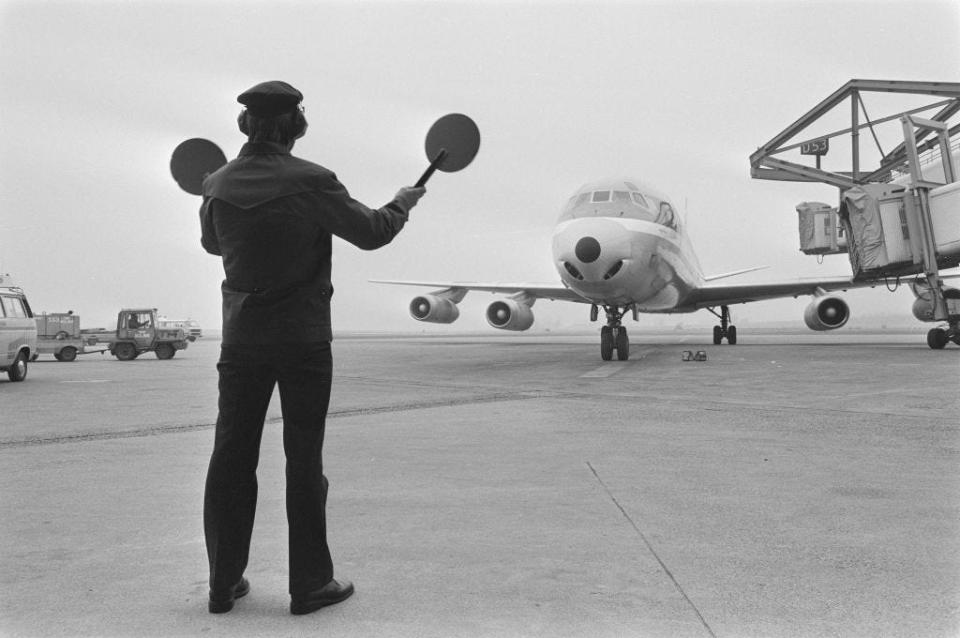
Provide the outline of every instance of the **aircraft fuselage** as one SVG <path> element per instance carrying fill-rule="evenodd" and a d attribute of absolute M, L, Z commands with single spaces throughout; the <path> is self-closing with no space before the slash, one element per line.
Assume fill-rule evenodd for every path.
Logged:
<path fill-rule="evenodd" d="M 640 312 L 674 312 L 681 309 L 682 301 L 703 282 L 703 276 L 682 222 L 669 198 L 633 180 L 607 180 L 584 185 L 572 196 L 563 210 L 553 237 L 554 264 L 565 286 L 594 303 L 605 306 L 634 306 Z"/>

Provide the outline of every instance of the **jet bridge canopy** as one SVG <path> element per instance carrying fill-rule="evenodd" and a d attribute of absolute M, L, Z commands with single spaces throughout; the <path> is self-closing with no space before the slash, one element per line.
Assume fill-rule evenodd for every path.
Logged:
<path fill-rule="evenodd" d="M 901 121 L 903 117 L 942 125 L 949 139 L 960 130 L 960 83 L 853 79 L 848 82 L 750 155 L 751 176 L 760 179 L 825 183 L 844 189 L 871 182 L 888 182 L 905 172 L 909 158 Z M 913 132 L 913 141 L 918 153 L 939 151 L 940 137 L 929 138 L 935 127 L 923 126 Z M 862 144 L 861 135 L 868 130 L 873 145 Z M 836 143 L 846 136 L 850 138 L 849 145 Z M 828 154 L 832 155 L 828 166 L 821 166 Z M 842 112 L 844 103 L 848 103 L 847 119 Z"/>
<path fill-rule="evenodd" d="M 950 340 L 960 343 L 960 291 L 944 288 L 938 269 L 960 266 L 960 167 L 957 163 L 958 146 L 950 140 L 960 129 L 960 83 L 852 79 L 750 155 L 751 177 L 762 179 L 823 183 L 840 188 L 840 207 L 806 202 L 796 208 L 800 216 L 801 249 L 805 252 L 849 253 L 854 280 L 923 275 L 923 292 L 914 287 L 921 313 L 915 303 L 914 316 L 924 321 L 948 321 L 949 329 L 934 328 L 927 334 L 930 348 L 941 349 Z M 824 214 L 840 223 L 836 233 L 847 236 L 843 248 L 825 221 L 817 227 L 817 216 Z M 810 241 L 808 225 L 813 222 L 813 235 L 821 235 L 821 242 Z M 835 142 L 849 135 L 849 144 Z M 860 140 L 869 131 L 869 142 Z"/>

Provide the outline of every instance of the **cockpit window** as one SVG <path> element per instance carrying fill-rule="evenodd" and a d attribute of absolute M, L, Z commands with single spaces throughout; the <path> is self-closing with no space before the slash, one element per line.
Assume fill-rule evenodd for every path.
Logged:
<path fill-rule="evenodd" d="M 656 223 L 676 231 L 682 222 L 671 204 L 649 191 L 643 192 L 634 188 L 634 184 L 622 182 L 626 189 L 622 190 L 590 190 L 576 194 L 569 199 L 561 215 L 561 220 L 590 217 L 619 217 Z"/>
<path fill-rule="evenodd" d="M 676 216 L 671 204 L 665 201 L 660 203 L 659 212 L 656 222 L 671 228 L 676 228 Z"/>
<path fill-rule="evenodd" d="M 610 191 L 594 191 L 592 197 L 592 202 L 597 203 L 610 201 Z"/>

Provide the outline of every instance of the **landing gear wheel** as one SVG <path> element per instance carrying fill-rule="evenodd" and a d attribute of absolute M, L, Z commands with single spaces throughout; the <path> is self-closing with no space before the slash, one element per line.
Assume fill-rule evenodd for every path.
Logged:
<path fill-rule="evenodd" d="M 25 380 L 28 370 L 28 362 L 27 353 L 20 351 L 12 365 L 7 369 L 9 381 L 18 382 Z"/>
<path fill-rule="evenodd" d="M 733 345 L 737 343 L 737 334 L 736 327 L 730 324 L 730 314 L 728 306 L 723 305 L 719 313 L 712 308 L 708 308 L 709 311 L 720 319 L 721 323 L 713 327 L 713 341 L 714 345 L 720 345 L 725 337 L 729 345 Z"/>
<path fill-rule="evenodd" d="M 131 343 L 123 342 L 115 345 L 113 353 L 118 360 L 125 361 L 136 359 L 137 354 L 135 346 Z"/>
<path fill-rule="evenodd" d="M 941 328 L 932 328 L 927 335 L 927 340 L 928 346 L 932 349 L 943 349 L 950 339 L 946 331 Z"/>
<path fill-rule="evenodd" d="M 175 348 L 170 344 L 165 343 L 161 344 L 158 344 L 155 349 L 155 354 L 157 358 L 163 360 L 172 359 L 175 354 Z"/>
<path fill-rule="evenodd" d="M 614 340 L 611 326 L 603 326 L 601 329 L 601 358 L 605 361 L 610 361 L 612 358 L 614 347 Z"/>
<path fill-rule="evenodd" d="M 626 361 L 629 357 L 629 340 L 626 328 L 622 326 L 617 329 L 615 340 L 615 345 L 617 352 L 617 358 L 621 361 Z"/>

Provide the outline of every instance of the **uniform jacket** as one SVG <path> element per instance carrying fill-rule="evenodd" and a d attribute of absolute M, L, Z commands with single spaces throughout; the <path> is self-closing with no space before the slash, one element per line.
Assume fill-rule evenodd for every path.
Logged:
<path fill-rule="evenodd" d="M 243 146 L 238 157 L 207 177 L 203 183 L 203 202 L 200 210 L 201 244 L 208 253 L 221 256 L 226 277 L 222 284 L 223 344 L 311 343 L 331 340 L 330 299 L 333 292 L 331 281 L 331 239 L 334 234 L 365 250 L 375 249 L 389 243 L 403 227 L 408 215 L 395 200 L 379 209 L 371 209 L 352 198 L 333 173 L 326 168 L 291 155 L 285 146 L 266 142 L 249 142 Z"/>

